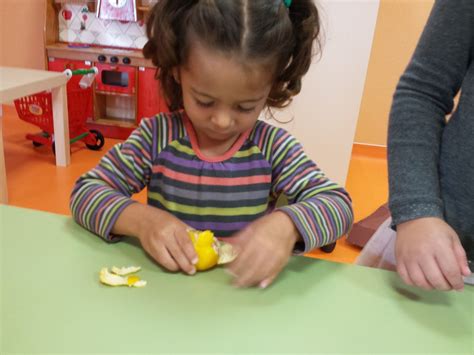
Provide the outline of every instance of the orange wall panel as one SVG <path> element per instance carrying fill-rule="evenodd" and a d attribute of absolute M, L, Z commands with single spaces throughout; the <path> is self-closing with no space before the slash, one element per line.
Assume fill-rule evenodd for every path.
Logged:
<path fill-rule="evenodd" d="M 381 0 L 374 39 L 359 117 L 355 138 L 355 142 L 367 144 L 386 145 L 386 140 L 388 124 L 388 118 L 393 94 L 400 77 L 409 62 L 435 0 Z"/>
<path fill-rule="evenodd" d="M 45 0 L 0 0 L 0 66 L 11 66 L 38 69 L 45 69 L 44 44 L 43 35 L 45 18 L 46 6 Z"/>

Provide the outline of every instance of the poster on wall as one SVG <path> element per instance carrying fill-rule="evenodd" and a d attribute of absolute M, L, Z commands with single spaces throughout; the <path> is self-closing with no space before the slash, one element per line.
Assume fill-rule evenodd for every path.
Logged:
<path fill-rule="evenodd" d="M 137 20 L 136 0 L 98 0 L 97 7 L 97 17 L 104 20 L 116 20 L 121 21 L 136 22 Z"/>

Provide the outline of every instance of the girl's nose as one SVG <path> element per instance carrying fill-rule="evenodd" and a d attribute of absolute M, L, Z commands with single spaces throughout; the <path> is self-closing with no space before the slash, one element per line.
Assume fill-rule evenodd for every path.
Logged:
<path fill-rule="evenodd" d="M 232 119 L 228 113 L 224 112 L 218 112 L 214 114 L 212 118 L 212 122 L 216 127 L 217 128 L 221 130 L 225 130 L 229 128 L 231 124 L 232 120 Z"/>

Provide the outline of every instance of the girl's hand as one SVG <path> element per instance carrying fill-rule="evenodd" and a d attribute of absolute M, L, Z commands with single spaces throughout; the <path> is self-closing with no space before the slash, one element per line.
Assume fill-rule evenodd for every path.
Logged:
<path fill-rule="evenodd" d="M 253 222 L 243 230 L 237 233 L 234 238 L 236 248 L 239 252 L 238 257 L 230 265 L 228 269 L 231 274 L 235 276 L 234 285 L 238 287 L 245 287 L 257 285 L 264 288 L 271 284 L 276 277 L 287 263 L 292 253 L 295 244 L 299 237 L 296 227 L 290 218 L 283 212 L 278 211 L 265 216 Z"/>
<path fill-rule="evenodd" d="M 445 222 L 438 218 L 430 217 L 408 221 L 397 226 L 397 233 L 395 249 L 397 270 L 405 283 L 429 290 L 433 289 L 444 290 L 462 290 L 464 286 L 462 276 L 468 276 L 470 272 L 467 262 L 466 254 L 455 231 Z"/>
<path fill-rule="evenodd" d="M 124 209 L 114 226 L 113 233 L 136 236 L 140 241 L 145 251 L 162 266 L 171 271 L 177 271 L 181 270 L 191 275 L 195 274 L 196 270 L 194 265 L 198 262 L 198 258 L 187 232 L 188 226 L 169 213 L 160 209 L 136 203 Z"/>

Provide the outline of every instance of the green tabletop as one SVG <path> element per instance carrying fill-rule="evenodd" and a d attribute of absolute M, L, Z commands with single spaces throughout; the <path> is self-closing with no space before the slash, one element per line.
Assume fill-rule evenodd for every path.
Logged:
<path fill-rule="evenodd" d="M 395 273 L 295 256 L 277 282 L 269 289 L 235 289 L 230 284 L 230 277 L 220 268 L 190 276 L 165 272 L 150 260 L 136 243 L 127 241 L 116 244 L 108 244 L 76 225 L 70 217 L 0 205 L 1 289 L 1 353 L 156 353 L 389 353 L 454 353 L 473 354 L 474 303 L 474 287 L 467 286 L 464 292 L 428 292 L 404 286 Z M 139 265 L 144 269 L 138 274 L 149 283 L 145 288 L 113 288 L 99 284 L 98 273 L 102 266 L 118 266 Z"/>

